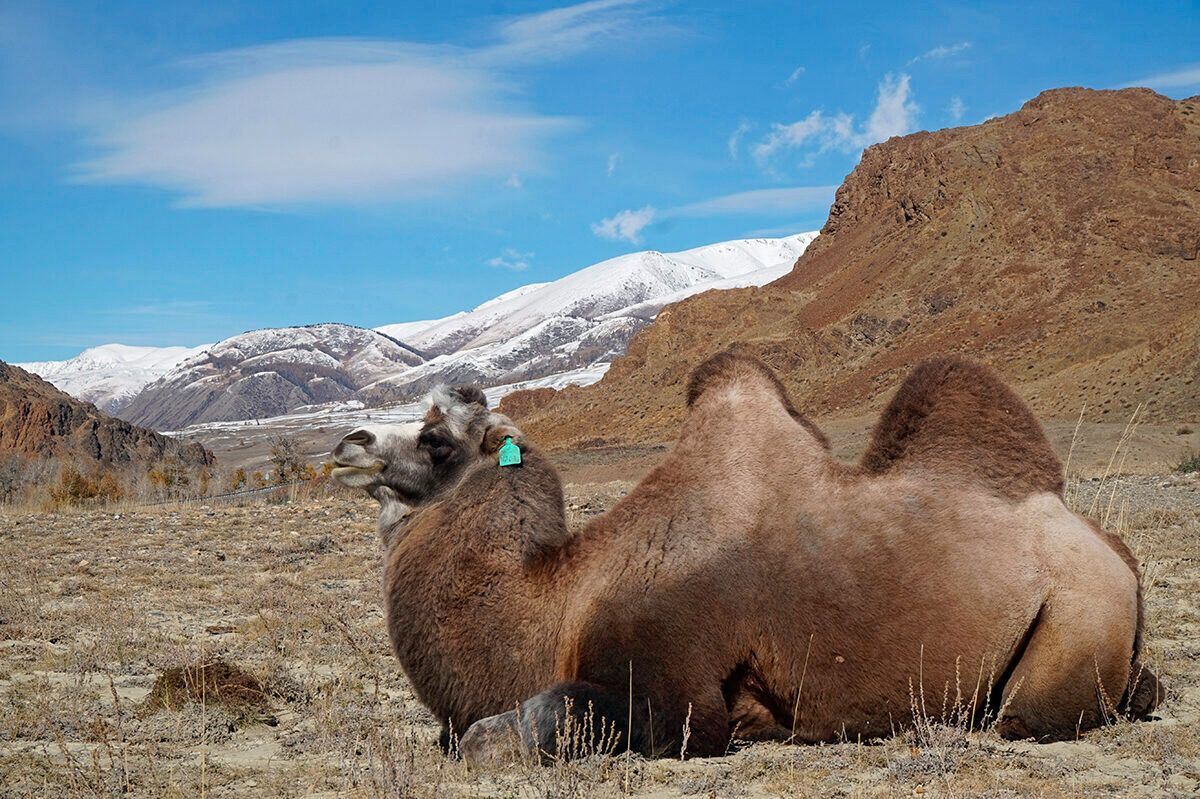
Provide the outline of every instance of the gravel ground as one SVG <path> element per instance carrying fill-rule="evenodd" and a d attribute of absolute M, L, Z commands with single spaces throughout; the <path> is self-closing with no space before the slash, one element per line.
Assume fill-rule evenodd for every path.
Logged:
<path fill-rule="evenodd" d="M 726 758 L 680 761 L 601 756 L 546 768 L 525 764 L 498 771 L 476 772 L 437 751 L 435 722 L 413 697 L 388 648 L 379 593 L 380 560 L 374 532 L 374 506 L 356 494 L 342 493 L 287 502 L 0 516 L 0 796 L 545 796 L 550 797 L 637 796 L 1195 796 L 1200 779 L 1200 481 L 1178 475 L 1071 483 L 1072 506 L 1092 511 L 1127 538 L 1146 565 L 1149 660 L 1168 683 L 1169 698 L 1156 721 L 1116 724 L 1075 741 L 1043 746 L 1002 741 L 990 733 L 920 722 L 912 733 L 873 745 L 734 747 Z M 631 486 L 627 481 L 568 485 L 569 514 L 576 525 L 607 508 Z"/>

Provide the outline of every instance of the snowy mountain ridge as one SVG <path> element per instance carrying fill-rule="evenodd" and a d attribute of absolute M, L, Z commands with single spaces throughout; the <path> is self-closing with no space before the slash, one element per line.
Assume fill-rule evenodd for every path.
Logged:
<path fill-rule="evenodd" d="M 133 346 L 114 343 L 89 348 L 69 360 L 19 363 L 14 365 L 38 375 L 73 397 L 89 402 L 108 413 L 114 413 L 134 398 L 147 385 L 165 374 L 176 366 L 199 354 L 212 345 L 205 344 L 194 347 L 172 346 L 167 347 Z"/>
<path fill-rule="evenodd" d="M 486 386 L 527 384 L 569 374 L 593 382 L 614 358 L 623 354 L 633 336 L 652 321 L 664 305 L 703 291 L 765 284 L 787 273 L 817 234 L 813 232 L 775 239 L 735 240 L 673 253 L 642 251 L 602 261 L 553 281 L 517 287 L 471 309 L 436 319 L 385 325 L 371 330 L 335 323 L 249 331 L 211 345 L 194 348 L 143 348 L 109 345 L 93 348 L 68 361 L 30 364 L 26 366 L 70 393 L 86 391 L 101 397 L 124 419 L 155 428 L 177 430 L 193 425 L 266 418 L 331 403 L 374 407 L 412 401 L 438 383 L 476 382 Z"/>

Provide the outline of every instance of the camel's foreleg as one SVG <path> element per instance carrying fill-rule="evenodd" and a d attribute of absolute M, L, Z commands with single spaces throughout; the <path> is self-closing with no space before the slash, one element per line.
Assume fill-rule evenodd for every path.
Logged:
<path fill-rule="evenodd" d="M 482 719 L 471 725 L 460 742 L 460 751 L 465 759 L 475 763 L 505 761 L 521 756 L 536 757 L 543 762 L 584 757 L 594 754 L 614 754 L 629 750 L 650 755 L 650 731 L 646 703 L 635 696 L 631 709 L 628 695 L 592 683 L 580 682 L 564 682 L 556 685 L 526 700 L 514 710 Z"/>

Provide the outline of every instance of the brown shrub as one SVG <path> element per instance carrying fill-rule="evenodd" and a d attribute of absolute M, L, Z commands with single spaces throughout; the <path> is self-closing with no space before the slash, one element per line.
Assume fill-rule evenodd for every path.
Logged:
<path fill-rule="evenodd" d="M 49 492 L 52 502 L 56 505 L 102 505 L 117 502 L 125 496 L 125 492 L 118 477 L 112 472 L 104 470 L 97 470 L 86 475 L 73 465 L 67 464 L 61 470 L 57 484 L 51 487 Z"/>

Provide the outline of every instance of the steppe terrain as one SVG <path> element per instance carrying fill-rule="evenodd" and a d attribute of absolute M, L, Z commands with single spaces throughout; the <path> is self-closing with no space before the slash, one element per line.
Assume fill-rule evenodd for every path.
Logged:
<path fill-rule="evenodd" d="M 1168 683 L 1169 697 L 1153 722 L 1120 722 L 1075 741 L 1046 745 L 1006 742 L 991 734 L 938 723 L 943 686 L 927 686 L 914 731 L 879 743 L 799 747 L 731 744 L 728 757 L 685 761 L 602 756 L 545 767 L 524 763 L 481 772 L 446 757 L 436 748 L 436 723 L 413 697 L 389 650 L 379 595 L 380 556 L 374 529 L 374 503 L 335 487 L 263 501 L 0 515 L 0 796 L 460 796 L 535 797 L 650 796 L 749 797 L 786 796 L 1193 796 L 1200 787 L 1200 481 L 1192 474 L 1108 477 L 1112 432 L 1081 430 L 1073 461 L 1069 500 L 1122 532 L 1145 564 L 1149 618 L 1148 659 Z M 560 455 L 572 522 L 579 525 L 620 498 L 663 449 Z M 849 457 L 858 445 L 861 424 L 849 421 L 834 437 L 838 452 Z"/>

